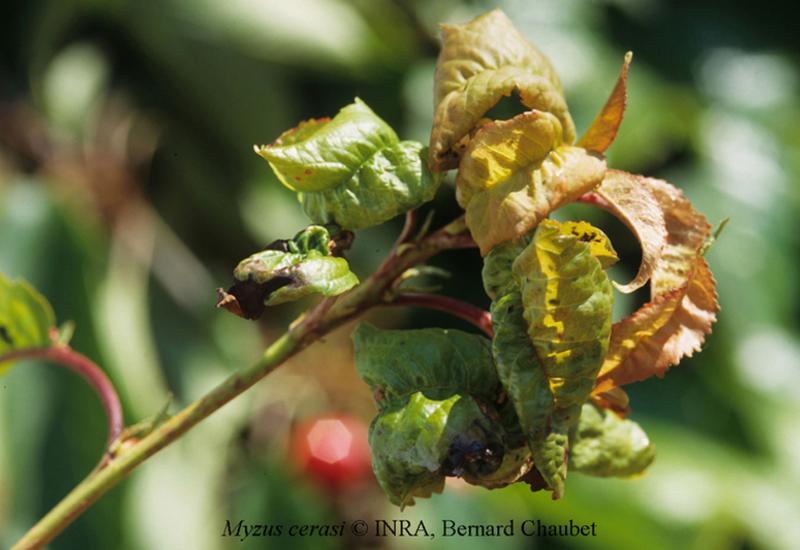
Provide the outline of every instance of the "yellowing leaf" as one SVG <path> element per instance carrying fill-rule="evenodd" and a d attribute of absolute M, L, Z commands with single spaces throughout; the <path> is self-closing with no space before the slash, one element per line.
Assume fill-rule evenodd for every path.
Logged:
<path fill-rule="evenodd" d="M 559 232 L 563 235 L 570 237 L 575 237 L 580 242 L 588 246 L 588 250 L 591 255 L 599 261 L 600 265 L 604 268 L 610 267 L 619 260 L 617 253 L 613 248 L 609 239 L 603 232 L 589 223 L 584 221 L 568 221 L 560 223 Z"/>
<path fill-rule="evenodd" d="M 513 273 L 521 289 L 528 332 L 540 362 L 549 380 L 557 409 L 579 406 L 588 398 L 596 375 L 603 360 L 611 331 L 612 288 L 600 260 L 592 254 L 593 246 L 584 240 L 583 233 L 575 233 L 576 224 L 561 224 L 552 220 L 545 220 L 538 226 L 532 242 L 513 263 Z M 607 237 L 595 228 L 591 239 L 605 240 L 604 250 L 611 250 Z"/>
<path fill-rule="evenodd" d="M 466 211 L 466 222 L 483 255 L 500 243 L 517 240 L 533 228 L 553 210 L 570 202 L 599 185 L 607 168 L 603 158 L 580 148 L 564 145 L 561 122 L 552 114 L 539 111 L 529 111 L 506 121 L 494 121 L 480 128 L 466 149 L 460 163 L 457 179 L 457 198 Z"/>
<path fill-rule="evenodd" d="M 578 146 L 601 153 L 605 152 L 612 143 L 616 137 L 623 118 L 627 102 L 627 81 L 629 66 L 633 56 L 632 52 L 627 52 L 616 84 L 603 108 L 584 135 L 578 142 Z"/>
<path fill-rule="evenodd" d="M 558 118 L 564 129 L 564 140 L 570 144 L 575 138 L 574 124 L 569 114 L 557 75 L 547 59 L 521 35 L 502 11 L 493 10 L 464 25 L 442 25 L 443 44 L 437 63 L 435 78 L 434 99 L 435 111 L 430 143 L 431 169 L 438 171 L 453 168 L 458 164 L 459 152 L 456 146 L 478 123 L 485 113 L 498 103 L 501 98 L 517 90 L 523 104 L 529 108 L 550 112 Z"/>
<path fill-rule="evenodd" d="M 636 236 L 642 249 L 642 260 L 637 274 L 632 281 L 624 285 L 614 283 L 618 290 L 625 293 L 633 292 L 646 284 L 650 277 L 656 264 L 659 260 L 666 244 L 667 232 L 661 207 L 648 186 L 641 183 L 638 179 L 632 178 L 624 172 L 609 170 L 600 186 L 593 192 L 603 200 L 595 202 L 597 205 L 607 210 L 626 224 Z"/>
<path fill-rule="evenodd" d="M 667 232 L 667 243 L 654 268 L 651 280 L 651 300 L 632 315 L 614 325 L 609 350 L 593 393 L 598 394 L 615 387 L 645 379 L 653 375 L 662 376 L 670 366 L 677 364 L 684 356 L 690 356 L 701 347 L 715 320 L 719 307 L 714 279 L 701 253 L 711 228 L 704 216 L 695 210 L 680 190 L 664 181 L 621 173 L 614 177 L 627 177 L 650 190 L 663 211 Z"/>
<path fill-rule="evenodd" d="M 488 190 L 506 181 L 522 168 L 542 162 L 552 150 L 556 149 L 562 142 L 562 128 L 558 119 L 549 113 L 538 111 L 530 111 L 505 121 L 488 122 L 479 129 L 461 161 L 457 177 L 457 200 L 462 207 L 466 207 L 476 192 Z"/>
<path fill-rule="evenodd" d="M 561 223 L 545 219 L 538 225 L 532 241 L 515 260 L 512 271 L 521 292 L 527 331 L 539 363 L 532 368 L 541 368 L 547 380 L 552 400 L 549 410 L 528 411 L 525 415 L 535 418 L 545 414 L 548 421 L 539 423 L 539 428 L 531 433 L 530 445 L 535 465 L 553 491 L 553 499 L 562 496 L 567 467 L 569 430 L 579 421 L 582 406 L 589 397 L 606 353 L 610 335 L 613 300 L 612 286 L 603 268 L 616 261 L 616 255 L 607 238 L 601 231 L 584 222 Z M 545 400 L 539 400 L 537 406 L 548 406 Z"/>
<path fill-rule="evenodd" d="M 50 330 L 55 324 L 54 314 L 50 305 L 45 298 L 26 282 L 21 280 L 12 281 L 0 273 L 0 356 L 7 354 L 16 350 L 45 347 L 51 345 Z M 0 364 L 0 373 L 9 367 L 11 363 L 7 361 Z"/>

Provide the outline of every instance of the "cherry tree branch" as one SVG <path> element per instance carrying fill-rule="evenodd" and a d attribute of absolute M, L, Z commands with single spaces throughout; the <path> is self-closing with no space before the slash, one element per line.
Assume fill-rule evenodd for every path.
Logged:
<path fill-rule="evenodd" d="M 140 439 L 119 447 L 119 452 L 105 463 L 102 468 L 97 468 L 52 509 L 13 546 L 12 550 L 41 549 L 68 526 L 83 512 L 148 458 L 175 441 L 200 422 L 245 391 L 304 348 L 340 325 L 361 315 L 370 308 L 391 302 L 393 283 L 408 269 L 426 261 L 431 257 L 445 250 L 475 247 L 474 243 L 467 231 L 462 217 L 442 228 L 418 240 L 398 243 L 373 275 L 349 292 L 337 297 L 323 299 L 317 306 L 293 322 L 287 331 L 269 346 L 259 360 L 250 366 L 233 374 L 209 392 L 160 424 Z M 406 225 L 413 227 L 414 218 L 410 215 Z M 409 236 L 411 227 L 402 233 Z"/>
<path fill-rule="evenodd" d="M 493 337 L 492 319 L 490 313 L 474 305 L 452 298 L 440 295 L 421 293 L 401 293 L 386 305 L 402 305 L 417 306 L 442 311 L 462 319 L 474 325 L 491 338 Z"/>

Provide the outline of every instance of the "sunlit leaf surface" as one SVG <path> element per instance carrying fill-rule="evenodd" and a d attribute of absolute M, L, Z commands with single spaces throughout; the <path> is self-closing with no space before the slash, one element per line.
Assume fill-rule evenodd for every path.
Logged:
<path fill-rule="evenodd" d="M 358 229 L 382 223 L 433 198 L 440 180 L 439 176 L 430 173 L 426 165 L 427 151 L 421 144 L 411 141 L 400 141 L 396 133 L 363 102 L 357 98 L 354 103 L 345 107 L 332 119 L 319 119 L 306 121 L 282 134 L 274 143 L 255 147 L 256 152 L 267 160 L 280 181 L 289 188 L 296 191 L 306 213 L 315 224 L 335 223 L 346 229 Z"/>

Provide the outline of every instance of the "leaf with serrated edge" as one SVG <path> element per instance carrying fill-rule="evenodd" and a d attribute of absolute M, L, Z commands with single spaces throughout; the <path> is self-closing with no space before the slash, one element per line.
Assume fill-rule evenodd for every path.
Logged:
<path fill-rule="evenodd" d="M 514 262 L 512 270 L 521 292 L 527 331 L 553 398 L 552 409 L 548 411 L 550 428 L 544 439 L 536 438 L 530 442 L 536 467 L 553 490 L 553 498 L 561 497 L 566 476 L 567 436 L 569 431 L 579 420 L 582 405 L 589 397 L 606 353 L 611 330 L 613 295 L 612 287 L 604 268 L 616 261 L 616 255 L 607 237 L 598 229 L 585 222 L 559 222 L 545 219 L 537 228 L 532 241 Z"/>
<path fill-rule="evenodd" d="M 706 262 L 700 253 L 710 232 L 710 225 L 703 215 L 696 211 L 680 190 L 665 181 L 619 172 L 614 177 L 627 177 L 650 190 L 663 211 L 667 232 L 667 243 L 653 270 L 651 281 L 651 300 L 630 316 L 614 325 L 608 353 L 593 393 L 601 393 L 614 387 L 646 379 L 654 375 L 661 377 L 669 367 L 676 364 L 685 356 L 690 356 L 701 347 L 714 322 L 719 309 L 715 282 Z"/>
<path fill-rule="evenodd" d="M 53 311 L 48 301 L 24 280 L 11 280 L 0 272 L 0 356 L 18 350 L 46 347 L 52 344 L 50 337 L 50 330 L 55 326 L 55 319 Z M 12 363 L 8 361 L 0 363 L 0 373 L 7 369 Z"/>
<path fill-rule="evenodd" d="M 660 258 L 666 244 L 667 234 L 663 213 L 659 204 L 648 187 L 616 170 L 609 170 L 602 182 L 594 192 L 602 201 L 596 203 L 614 215 L 628 226 L 636 236 L 642 249 L 642 260 L 637 274 L 633 280 L 624 285 L 613 283 L 620 292 L 630 293 L 640 288 L 646 284 Z"/>
<path fill-rule="evenodd" d="M 627 82 L 629 66 L 633 56 L 632 52 L 627 52 L 624 58 L 623 65 L 616 83 L 605 105 L 578 143 L 578 146 L 600 153 L 605 152 L 615 139 L 622 122 L 627 102 Z"/>
<path fill-rule="evenodd" d="M 621 417 L 611 410 L 598 408 L 590 403 L 583 405 L 580 422 L 570 443 L 570 468 L 585 474 L 600 477 L 632 477 L 642 474 L 655 458 L 655 448 L 638 423 Z"/>
<path fill-rule="evenodd" d="M 357 98 L 354 103 L 345 107 L 333 118 L 307 121 L 281 135 L 272 145 L 255 146 L 256 153 L 266 159 L 281 182 L 297 193 L 305 211 L 314 223 L 335 223 L 346 229 L 358 229 L 382 223 L 433 198 L 441 178 L 429 172 L 427 165 L 427 150 L 419 143 L 411 141 L 400 141 L 396 133 L 363 102 Z"/>
<path fill-rule="evenodd" d="M 443 44 L 437 63 L 434 88 L 435 111 L 430 143 L 432 170 L 443 170 L 454 168 L 458 162 L 459 153 L 457 145 L 478 123 L 485 113 L 498 103 L 502 97 L 518 91 L 522 103 L 529 108 L 550 112 L 559 119 L 564 129 L 564 140 L 570 144 L 575 138 L 574 124 L 569 114 L 557 75 L 547 59 L 521 35 L 502 11 L 493 10 L 464 25 L 442 25 Z"/>
<path fill-rule="evenodd" d="M 529 111 L 506 121 L 496 121 L 483 126 L 477 133 L 466 149 L 460 163 L 457 179 L 457 199 L 466 212 L 466 223 L 483 256 L 499 243 L 516 240 L 532 229 L 553 210 L 562 205 L 573 201 L 599 184 L 606 170 L 605 159 L 580 148 L 562 145 L 561 123 L 552 114 L 538 111 Z"/>

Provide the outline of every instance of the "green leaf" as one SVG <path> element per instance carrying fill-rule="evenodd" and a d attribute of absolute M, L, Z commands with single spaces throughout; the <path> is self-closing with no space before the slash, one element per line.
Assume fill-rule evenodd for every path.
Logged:
<path fill-rule="evenodd" d="M 358 278 L 351 272 L 346 259 L 333 255 L 338 251 L 337 242 L 325 227 L 309 226 L 290 240 L 279 240 L 272 243 L 266 249 L 241 261 L 234 271 L 235 284 L 226 292 L 222 292 L 218 305 L 248 319 L 259 318 L 266 307 L 296 300 L 314 294 L 329 296 L 341 294 L 358 284 Z"/>
<path fill-rule="evenodd" d="M 373 467 L 378 480 L 393 502 L 401 506 L 412 504 L 414 497 L 425 497 L 440 490 L 445 476 L 460 476 L 469 483 L 491 488 L 501 487 L 516 481 L 531 469 L 532 461 L 514 411 L 508 404 L 497 406 L 501 388 L 493 362 L 489 340 L 481 336 L 455 330 L 433 329 L 407 330 L 381 330 L 363 322 L 353 334 L 357 372 L 372 389 L 380 412 L 372 424 L 370 441 L 373 451 Z"/>
<path fill-rule="evenodd" d="M 490 474 L 498 469 L 501 459 L 493 450 L 499 447 L 500 438 L 495 427 L 483 413 L 473 398 L 457 394 L 442 400 L 429 399 L 421 392 L 410 394 L 404 404 L 397 404 L 379 413 L 370 426 L 369 440 L 373 455 L 373 469 L 380 485 L 394 504 L 402 507 L 413 504 L 416 497 L 426 498 L 443 490 L 445 476 L 469 471 L 474 475 Z"/>
<path fill-rule="evenodd" d="M 26 282 L 22 280 L 10 280 L 0 272 L 0 356 L 18 350 L 46 347 L 51 344 L 50 330 L 55 324 L 55 318 L 52 308 L 45 298 Z M 0 374 L 13 363 L 10 361 L 0 363 Z"/>
<path fill-rule="evenodd" d="M 571 443 L 570 468 L 586 474 L 601 477 L 631 477 L 642 473 L 655 459 L 655 447 L 650 442 L 646 434 L 636 422 L 622 418 L 609 409 L 601 409 L 588 402 L 583 407 L 580 422 Z"/>
<path fill-rule="evenodd" d="M 457 330 L 436 328 L 409 330 L 383 330 L 362 322 L 352 335 L 354 343 L 357 373 L 375 391 L 378 407 L 385 408 L 399 402 L 405 402 L 412 393 L 419 392 L 432 399 L 444 399 L 458 393 L 478 396 L 490 402 L 495 399 L 500 388 L 492 357 L 490 340 L 482 336 Z"/>
<path fill-rule="evenodd" d="M 363 102 L 357 98 L 354 103 L 345 107 L 332 119 L 321 119 L 307 121 L 281 135 L 273 144 L 256 147 L 256 152 L 268 161 L 274 172 L 283 184 L 299 193 L 299 198 L 306 213 L 315 224 L 335 223 L 346 229 L 358 229 L 379 224 L 432 199 L 441 180 L 440 176 L 429 173 L 426 163 L 427 151 L 420 143 L 409 141 L 400 141 L 396 133 Z"/>
<path fill-rule="evenodd" d="M 443 43 L 437 64 L 434 93 L 435 114 L 430 143 L 432 168 L 439 171 L 454 168 L 458 162 L 460 141 L 477 125 L 481 118 L 504 97 L 517 91 L 523 104 L 529 108 L 552 113 L 563 125 L 565 141 L 571 143 L 575 138 L 574 124 L 568 111 L 557 75 L 548 60 L 522 36 L 502 11 L 493 10 L 464 25 L 442 25 Z"/>
<path fill-rule="evenodd" d="M 564 145 L 562 125 L 556 117 L 547 112 L 529 111 L 508 120 L 489 123 L 481 127 L 467 147 L 461 160 L 456 182 L 458 203 L 466 209 L 466 223 L 483 256 L 500 243 L 520 239 L 559 206 L 571 202 L 600 184 L 606 171 L 606 161 L 600 156 L 580 148 Z"/>
<path fill-rule="evenodd" d="M 548 433 L 548 421 L 555 405 L 545 372 L 542 368 L 528 334 L 523 313 L 522 297 L 517 284 L 513 283 L 513 289 L 493 302 L 491 307 L 494 335 L 492 349 L 499 377 L 514 408 L 533 455 L 533 462 L 546 481 L 554 479 L 560 466 L 548 467 L 548 457 L 554 453 L 558 454 L 559 441 L 551 441 L 546 445 Z M 566 453 L 566 440 L 561 446 L 561 454 Z"/>
<path fill-rule="evenodd" d="M 513 277 L 512 268 L 513 263 L 525 247 L 529 244 L 532 237 L 532 232 L 530 232 L 514 242 L 510 241 L 505 242 L 491 249 L 484 259 L 482 271 L 482 279 L 485 292 L 493 301 L 519 288 Z"/>
<path fill-rule="evenodd" d="M 532 241 L 513 262 L 512 271 L 519 287 L 527 331 L 537 359 L 535 379 L 537 396 L 544 392 L 543 385 L 552 396 L 552 406 L 542 396 L 525 408 L 525 415 L 534 429 L 528 432 L 530 445 L 536 466 L 553 491 L 553 499 L 562 496 L 567 464 L 569 431 L 579 420 L 581 407 L 590 395 L 607 350 L 611 331 L 613 296 L 612 287 L 604 269 L 617 259 L 605 234 L 585 222 L 562 223 L 546 219 L 537 228 Z M 542 384 L 540 376 L 546 377 L 546 384 Z"/>

